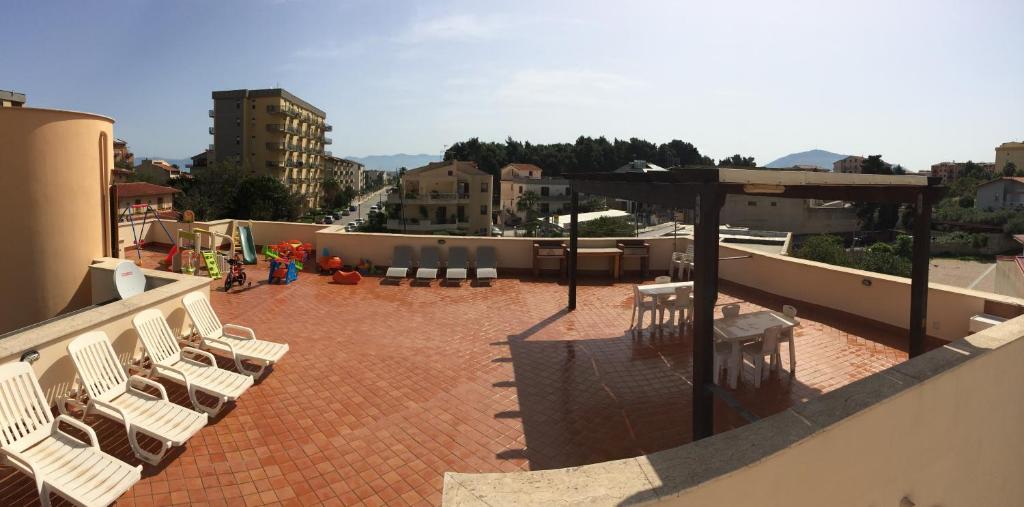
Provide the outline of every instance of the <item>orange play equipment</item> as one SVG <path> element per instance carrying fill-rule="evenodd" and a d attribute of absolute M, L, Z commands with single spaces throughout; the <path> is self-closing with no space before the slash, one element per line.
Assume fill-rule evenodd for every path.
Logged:
<path fill-rule="evenodd" d="M 326 272 L 330 274 L 333 274 L 341 270 L 343 264 L 341 258 L 337 256 L 324 256 L 319 259 L 318 265 L 321 272 Z"/>
<path fill-rule="evenodd" d="M 341 284 L 350 285 L 358 284 L 362 278 L 358 271 L 343 272 L 339 270 L 333 274 L 332 278 L 334 282 Z"/>

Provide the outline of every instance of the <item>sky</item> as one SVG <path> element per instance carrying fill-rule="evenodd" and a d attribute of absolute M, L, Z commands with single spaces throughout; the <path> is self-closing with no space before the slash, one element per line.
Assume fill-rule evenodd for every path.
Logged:
<path fill-rule="evenodd" d="M 212 1 L 19 1 L 8 4 L 0 24 L 0 88 L 27 93 L 29 105 L 94 112 L 115 118 L 115 136 L 126 139 L 135 155 L 185 159 L 211 142 L 211 90 L 282 87 L 324 110 L 334 127 L 332 152 L 339 155 L 443 152 L 445 146 L 471 137 L 502 142 L 507 136 L 536 143 L 572 142 L 580 135 L 646 139 L 658 143 L 681 138 L 716 159 L 739 153 L 754 157 L 762 165 L 789 153 L 816 148 L 847 154 L 880 154 L 915 171 L 945 160 L 992 161 L 998 143 L 1024 139 L 1024 1 L 662 1 L 320 1 L 286 0 Z"/>

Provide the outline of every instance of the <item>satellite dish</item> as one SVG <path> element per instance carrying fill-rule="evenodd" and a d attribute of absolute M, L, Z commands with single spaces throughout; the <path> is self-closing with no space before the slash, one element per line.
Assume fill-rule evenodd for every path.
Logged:
<path fill-rule="evenodd" d="M 123 261 L 117 265 L 114 271 L 114 282 L 116 289 L 122 300 L 144 292 L 146 283 L 146 279 L 140 268 L 130 261 Z"/>

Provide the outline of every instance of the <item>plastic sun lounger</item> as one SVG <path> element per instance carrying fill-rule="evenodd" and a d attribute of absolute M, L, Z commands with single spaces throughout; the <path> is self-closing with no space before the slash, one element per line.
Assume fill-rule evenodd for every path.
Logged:
<path fill-rule="evenodd" d="M 183 298 L 183 305 L 202 341 L 200 346 L 230 354 L 234 360 L 237 368 L 240 372 L 256 377 L 260 376 L 266 367 L 279 361 L 290 348 L 287 344 L 266 341 L 257 339 L 254 331 L 250 328 L 233 324 L 221 324 L 209 301 L 202 292 L 193 292 Z M 260 365 L 256 370 L 246 367 L 242 360 L 246 360 Z"/>
<path fill-rule="evenodd" d="M 89 397 L 85 413 L 94 412 L 124 425 L 132 449 L 138 458 L 152 465 L 157 465 L 172 446 L 180 446 L 206 425 L 208 416 L 170 402 L 164 386 L 152 380 L 137 376 L 128 377 L 117 358 L 106 334 L 100 330 L 79 335 L 68 345 L 68 351 Z M 137 438 L 140 433 L 160 441 L 162 449 L 157 453 L 151 453 L 141 448 Z M 140 390 L 139 384 L 155 388 L 159 396 Z"/>
<path fill-rule="evenodd" d="M 394 249 L 392 265 L 388 268 L 385 278 L 403 278 L 408 275 L 408 271 L 411 267 L 413 249 L 408 246 L 396 246 Z"/>
<path fill-rule="evenodd" d="M 464 247 L 451 247 L 449 253 L 447 267 L 445 274 L 446 280 L 455 280 L 459 281 L 467 279 L 468 249 Z"/>
<path fill-rule="evenodd" d="M 132 466 L 101 451 L 95 431 L 89 426 L 67 415 L 53 416 L 30 364 L 22 362 L 11 362 L 0 367 L 0 455 L 6 463 L 33 478 L 42 506 L 49 507 L 51 493 L 56 493 L 78 506 L 105 506 L 112 503 L 141 479 L 142 466 Z M 60 428 L 60 423 L 64 423 L 85 434 L 88 442 L 72 436 Z"/>
<path fill-rule="evenodd" d="M 217 366 L 215 357 L 211 353 L 190 347 L 180 348 L 170 328 L 159 309 L 152 308 L 141 312 L 133 318 L 133 325 L 152 363 L 151 376 L 162 377 L 179 384 L 184 385 L 195 408 L 212 416 L 218 413 L 227 402 L 237 400 L 253 383 L 252 376 L 221 369 Z M 201 404 L 196 397 L 196 392 L 203 392 L 218 398 L 217 404 L 211 407 Z M 203 358 L 208 360 L 209 364 L 196 359 Z"/>
<path fill-rule="evenodd" d="M 440 266 L 440 252 L 438 248 L 433 246 L 426 246 L 421 249 L 420 262 L 419 266 L 416 272 L 416 278 L 419 280 L 428 280 L 437 278 L 437 274 Z"/>
<path fill-rule="evenodd" d="M 476 268 L 476 278 L 479 280 L 485 280 L 489 282 L 497 278 L 497 266 L 496 253 L 494 247 L 486 246 L 477 247 Z"/>

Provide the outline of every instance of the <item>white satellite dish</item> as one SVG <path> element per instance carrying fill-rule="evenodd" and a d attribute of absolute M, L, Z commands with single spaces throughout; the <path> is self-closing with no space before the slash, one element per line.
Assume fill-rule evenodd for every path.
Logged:
<path fill-rule="evenodd" d="M 116 289 L 122 300 L 144 292 L 146 283 L 146 279 L 140 268 L 130 261 L 123 261 L 117 265 L 114 271 L 114 282 Z"/>

